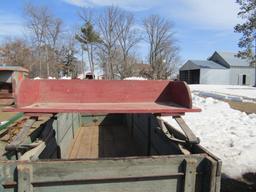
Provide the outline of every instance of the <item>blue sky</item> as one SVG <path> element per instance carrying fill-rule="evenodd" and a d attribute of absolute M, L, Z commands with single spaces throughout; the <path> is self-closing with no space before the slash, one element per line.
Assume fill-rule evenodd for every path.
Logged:
<path fill-rule="evenodd" d="M 116 5 L 134 13 L 137 19 L 136 21 L 138 25 L 140 25 L 144 17 L 151 14 L 158 14 L 163 17 L 170 19 L 174 25 L 175 36 L 177 40 L 177 43 L 180 48 L 180 54 L 182 62 L 188 59 L 204 59 L 211 55 L 215 50 L 222 51 L 232 51 L 236 52 L 238 50 L 237 43 L 240 35 L 233 32 L 233 28 L 236 23 L 241 22 L 237 16 L 237 13 L 239 8 L 235 1 L 236 0 L 46 0 L 42 1 L 36 0 L 30 0 L 35 4 L 45 5 L 49 6 L 53 13 L 64 20 L 66 27 L 80 26 L 80 21 L 77 13 L 81 7 L 89 7 L 98 11 L 101 11 L 104 6 Z M 0 0 L 0 40 L 2 40 L 6 37 L 23 36 L 26 32 L 24 25 L 24 21 L 23 6 L 28 0 Z M 139 49 L 144 50 L 143 45 Z M 145 54 L 142 50 L 141 55 Z"/>

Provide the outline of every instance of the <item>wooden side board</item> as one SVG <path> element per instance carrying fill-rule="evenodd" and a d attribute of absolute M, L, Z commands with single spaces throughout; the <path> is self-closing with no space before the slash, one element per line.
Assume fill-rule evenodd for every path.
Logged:
<path fill-rule="evenodd" d="M 205 158 L 204 155 L 195 155 L 191 156 L 163 156 L 141 157 L 95 160 L 60 160 L 27 162 L 17 161 L 1 162 L 0 167 L 0 179 L 1 183 L 0 188 L 7 191 L 29 191 L 83 191 L 98 192 L 102 191 L 106 192 L 125 191 L 129 191 L 144 192 L 148 191 L 157 192 L 178 191 L 194 192 L 196 189 L 196 176 L 203 173 L 196 172 L 196 169 Z"/>

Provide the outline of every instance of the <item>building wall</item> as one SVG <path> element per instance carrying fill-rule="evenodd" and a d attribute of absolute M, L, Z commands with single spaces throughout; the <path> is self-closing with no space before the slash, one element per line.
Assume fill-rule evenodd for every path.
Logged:
<path fill-rule="evenodd" d="M 255 80 L 255 70 L 254 68 L 238 67 L 233 67 L 229 69 L 200 69 L 200 84 L 218 84 L 237 85 L 243 85 L 243 75 L 246 75 L 246 84 L 244 85 L 254 85 Z"/>
<path fill-rule="evenodd" d="M 254 85 L 255 79 L 254 81 L 255 77 L 255 70 L 254 68 L 238 67 L 233 67 L 231 68 L 230 69 L 230 78 L 229 80 L 231 85 L 242 85 L 242 76 L 245 75 L 246 75 L 246 85 Z"/>
<path fill-rule="evenodd" d="M 225 85 L 229 84 L 229 78 L 230 80 L 229 74 L 230 76 L 230 70 L 228 69 L 207 69 L 201 68 L 200 71 L 200 84 L 221 84 Z"/>

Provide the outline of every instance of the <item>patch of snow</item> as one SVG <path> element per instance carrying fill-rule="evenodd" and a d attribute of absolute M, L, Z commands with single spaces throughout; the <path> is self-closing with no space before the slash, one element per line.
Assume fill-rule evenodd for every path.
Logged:
<path fill-rule="evenodd" d="M 57 78 L 55 77 L 51 77 L 50 75 L 47 79 L 52 80 Z M 36 77 L 35 76 L 34 80 L 39 80 L 44 78 Z"/>
<path fill-rule="evenodd" d="M 85 74 L 79 74 L 78 73 L 77 78 L 82 80 L 85 79 Z"/>
<path fill-rule="evenodd" d="M 124 78 L 124 80 L 148 80 L 146 78 L 140 77 L 126 77 L 128 78 Z"/>
<path fill-rule="evenodd" d="M 201 142 L 200 144 L 220 158 L 223 162 L 222 172 L 233 178 L 238 178 L 247 172 L 256 172 L 256 114 L 248 114 L 233 109 L 225 102 L 210 98 L 203 98 L 193 94 L 193 104 L 202 109 L 202 113 L 188 113 L 183 117 L 187 123 L 196 135 L 200 138 Z M 170 117 L 164 117 L 170 124 L 180 130 L 177 123 Z"/>
<path fill-rule="evenodd" d="M 50 77 L 47 78 L 51 80 L 56 79 L 56 77 L 54 77 L 48 76 Z"/>
<path fill-rule="evenodd" d="M 71 80 L 72 78 L 68 76 L 64 76 L 59 79 L 62 79 Z"/>
<path fill-rule="evenodd" d="M 210 97 L 221 100 L 226 100 L 242 102 L 256 102 L 256 88 L 254 87 L 245 86 L 231 85 L 205 85 L 199 84 L 197 85 L 189 85 L 191 91 L 200 96 L 206 97 Z"/>
<path fill-rule="evenodd" d="M 3 125 L 7 123 L 9 121 L 2 121 L 1 123 L 0 121 L 0 125 Z"/>

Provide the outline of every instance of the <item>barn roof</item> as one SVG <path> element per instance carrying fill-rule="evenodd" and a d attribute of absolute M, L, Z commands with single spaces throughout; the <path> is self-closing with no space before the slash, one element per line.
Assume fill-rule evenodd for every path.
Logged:
<path fill-rule="evenodd" d="M 230 52 L 221 52 L 217 51 L 213 53 L 213 55 L 208 59 L 217 62 L 225 66 L 231 67 L 235 66 L 236 67 L 248 67 L 250 66 L 250 62 L 246 59 L 243 59 L 236 56 L 236 53 Z"/>
<path fill-rule="evenodd" d="M 207 60 L 189 60 L 180 68 L 181 72 L 183 70 L 192 70 L 204 68 L 213 69 L 226 69 L 225 67 L 215 62 Z"/>

